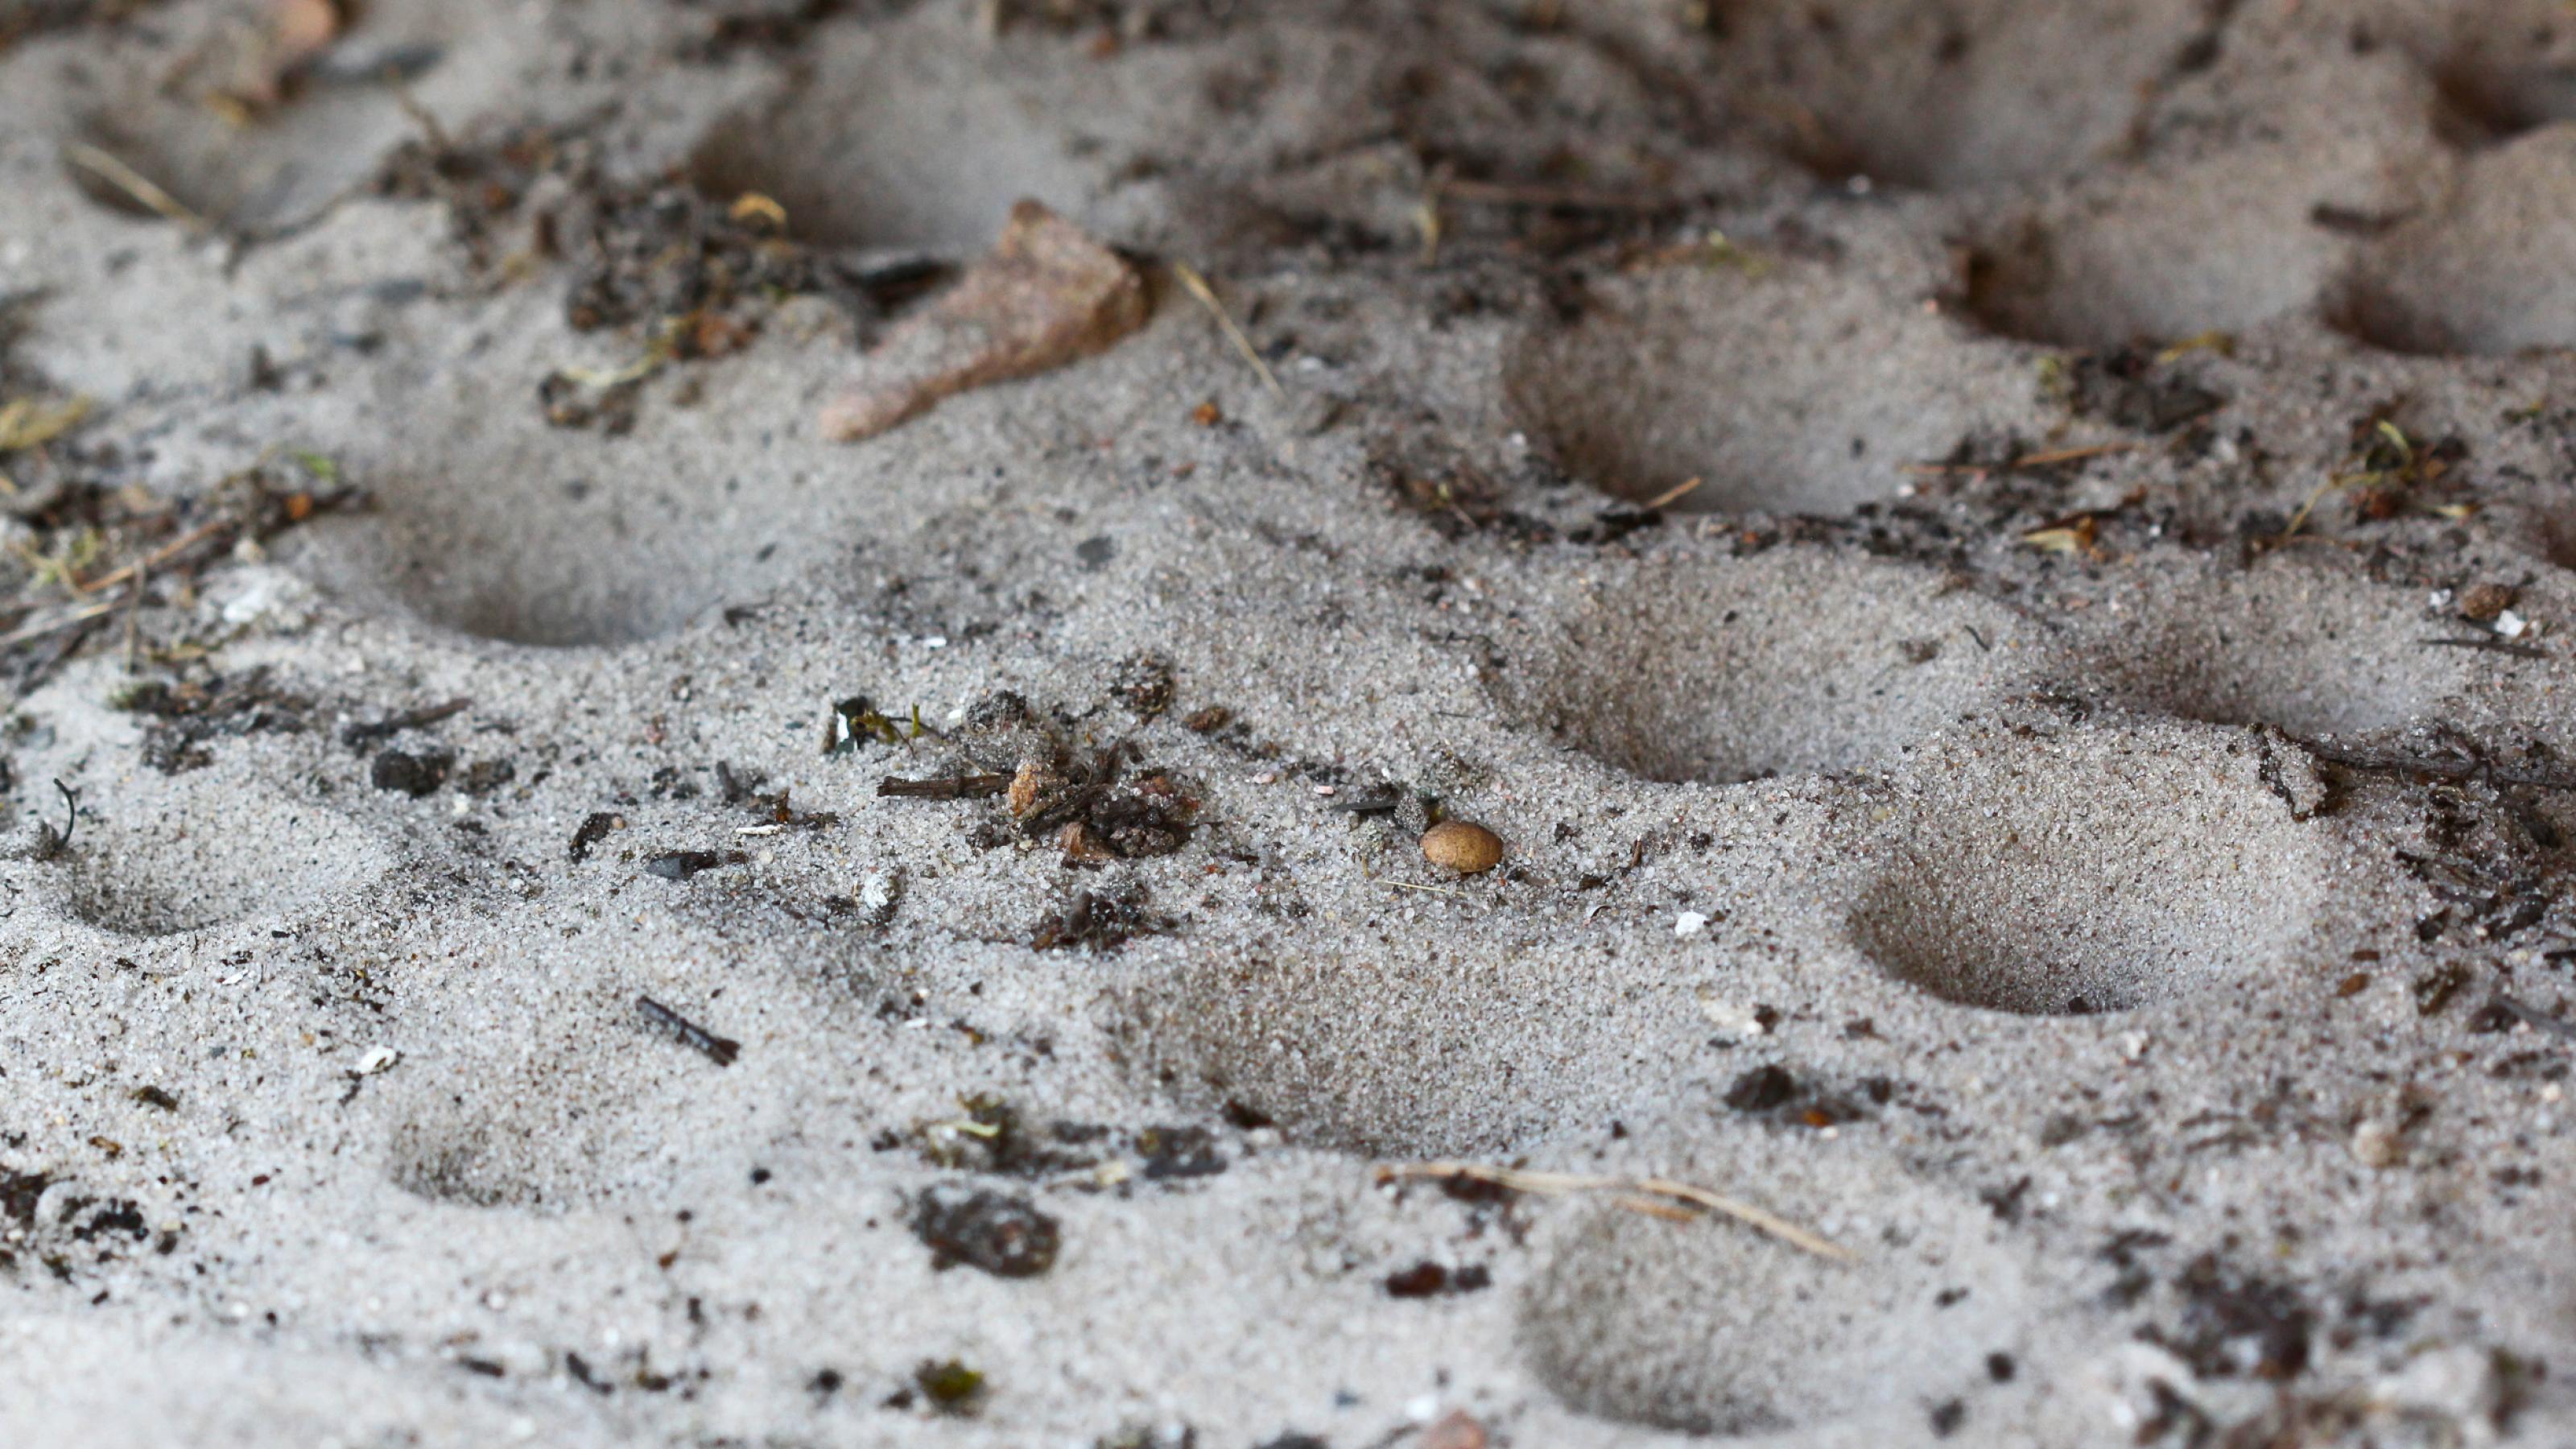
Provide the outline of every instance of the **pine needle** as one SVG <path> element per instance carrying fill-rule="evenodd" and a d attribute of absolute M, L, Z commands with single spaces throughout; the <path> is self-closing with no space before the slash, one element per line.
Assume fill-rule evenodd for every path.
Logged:
<path fill-rule="evenodd" d="M 1233 320 L 1204 276 L 1186 263 L 1174 262 L 1171 266 L 1175 276 L 1213 316 L 1239 353 L 1251 364 L 1273 395 L 1285 400 L 1285 391 L 1273 372 L 1246 335 Z"/>

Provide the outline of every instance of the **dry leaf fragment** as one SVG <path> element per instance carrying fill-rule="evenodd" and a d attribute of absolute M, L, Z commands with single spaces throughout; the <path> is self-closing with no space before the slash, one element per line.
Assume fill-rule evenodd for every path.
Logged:
<path fill-rule="evenodd" d="M 2024 532 L 2021 539 L 2025 544 L 2043 551 L 2071 554 L 2085 554 L 2094 547 L 2099 526 L 2094 515 L 2081 514 Z"/>
<path fill-rule="evenodd" d="M 863 358 L 860 378 L 823 407 L 820 432 L 832 441 L 854 441 L 883 433 L 962 391 L 1051 369 L 1106 348 L 1142 324 L 1148 307 L 1143 279 L 1135 267 L 1038 202 L 1025 199 L 1016 204 L 995 248 L 926 311 L 899 324 Z"/>

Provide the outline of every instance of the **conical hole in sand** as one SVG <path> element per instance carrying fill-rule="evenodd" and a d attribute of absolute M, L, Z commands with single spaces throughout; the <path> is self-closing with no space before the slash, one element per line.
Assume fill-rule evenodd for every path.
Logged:
<path fill-rule="evenodd" d="M 1942 594 L 1940 578 L 1923 572 L 1788 550 L 1744 560 L 1647 565 L 1574 601 L 1562 622 L 1494 678 L 1496 696 L 1510 718 L 1624 772 L 1663 782 L 1730 783 L 1788 774 L 1851 770 L 1899 758 L 1910 744 L 1995 700 L 2038 666 L 2021 628 L 2007 612 L 1965 594 Z"/>
<path fill-rule="evenodd" d="M 2453 44 L 2415 47 L 2431 72 L 2450 120 L 2453 139 L 2473 146 L 2503 142 L 2556 123 L 2576 120 L 2576 24 L 2559 0 L 2464 0 L 2452 8 Z"/>
<path fill-rule="evenodd" d="M 165 801 L 94 802 L 74 834 L 68 903 L 75 916 L 105 931 L 139 939 L 172 936 L 252 918 L 286 919 L 348 897 L 384 874 L 391 858 L 371 835 L 343 817 L 286 799 L 271 789 L 200 774 Z"/>
<path fill-rule="evenodd" d="M 1570 1407 L 1608 1419 L 1689 1434 L 1743 1437 L 1841 1422 L 1879 1422 L 1901 1443 L 1920 1437 L 1924 1406 L 1971 1392 L 1984 1380 L 1987 1355 L 2019 1348 L 2025 1299 L 2018 1264 L 1990 1240 L 1996 1229 L 1986 1209 L 1933 1193 L 1895 1173 L 1762 1150 L 1719 1164 L 1676 1166 L 1665 1175 L 1703 1182 L 1809 1225 L 1829 1225 L 1860 1262 L 1829 1262 L 1742 1226 L 1718 1220 L 1676 1222 L 1614 1207 L 1591 1208 L 1560 1237 L 1515 1309 L 1520 1347 L 1535 1376 Z"/>
<path fill-rule="evenodd" d="M 497 50 L 508 44 L 475 6 L 439 2 L 347 7 L 348 26 L 278 79 L 276 99 L 265 103 L 254 94 L 276 62 L 266 54 L 265 21 L 217 27 L 177 58 L 166 56 L 109 79 L 100 100 L 62 149 L 65 171 L 84 194 L 105 207 L 139 217 L 178 220 L 182 213 L 236 235 L 259 237 L 303 226 L 364 186 L 388 156 L 420 132 L 402 99 L 414 85 L 435 88 L 453 73 L 472 77 L 474 56 L 450 71 L 451 53 L 466 36 L 470 48 Z"/>
<path fill-rule="evenodd" d="M 352 475 L 368 478 L 378 504 L 372 513 L 323 521 L 305 532 L 291 557 L 326 590 L 362 605 L 400 612 L 470 637 L 541 648 L 616 647 L 647 641 L 713 616 L 725 603 L 755 601 L 783 575 L 808 526 L 770 515 L 736 491 L 688 469 L 624 465 L 625 450 L 648 445 L 586 433 L 547 430 L 529 413 L 467 425 L 456 440 L 426 447 L 432 458 L 342 459 Z"/>
<path fill-rule="evenodd" d="M 954 48 L 910 62 L 878 50 L 840 56 L 792 99 L 722 121 L 695 149 L 688 171 L 700 190 L 724 200 L 757 191 L 784 207 L 789 234 L 817 247 L 970 256 L 989 248 L 1016 201 L 1034 198 L 1067 215 L 1079 216 L 1095 189 L 1086 167 L 1070 154 L 1054 115 L 961 67 Z"/>
<path fill-rule="evenodd" d="M 2420 356 L 2506 356 L 2576 347 L 2576 301 L 2556 280 L 2576 269 L 2576 126 L 2553 126 L 2467 158 L 2455 193 L 2447 203 L 2402 225 L 2366 250 L 2347 273 L 2329 307 L 2329 320 L 2341 331 L 2382 350 Z"/>
<path fill-rule="evenodd" d="M 1904 811 L 1904 834 L 1875 858 L 1846 922 L 1851 941 L 1886 973 L 1941 998 L 1967 1006 L 2031 1015 L 2079 1015 L 2124 1010 L 2260 973 L 2284 970 L 2319 891 L 2306 834 L 2259 777 L 2259 765 L 2214 747 L 2086 733 L 2034 748 L 1999 741 L 1976 776 L 1944 771 Z"/>
<path fill-rule="evenodd" d="M 1768 258 L 1738 265 L 1678 266 L 1598 288 L 1581 320 L 1534 329 L 1512 348 L 1503 366 L 1506 404 L 1516 424 L 1570 475 L 1618 498 L 1688 512 L 1838 515 L 1899 495 L 1906 463 L 1940 455 L 1997 409 L 2018 411 L 2030 395 L 2026 371 L 2005 384 L 1940 323 L 1827 270 Z"/>
<path fill-rule="evenodd" d="M 1381 1155 L 1435 1158 L 1499 1153 L 1579 1124 L 1605 1128 L 1639 1093 L 1636 1061 L 1685 1057 L 1706 1032 L 1622 988 L 1616 964 L 1586 944 L 1541 944 L 1509 952 L 1460 952 L 1448 934 L 1403 921 L 1392 909 L 1381 919 L 1332 930 L 1331 939 L 1245 953 L 1201 953 L 1122 986 L 1114 1025 L 1129 1069 L 1142 1085 L 1193 1110 L 1269 1119 L 1297 1144 Z"/>
<path fill-rule="evenodd" d="M 2129 185 L 2117 201 L 1992 231 L 1971 251 L 1966 308 L 1981 325 L 1997 335 L 2048 346 L 2103 350 L 2248 330 L 2309 307 L 2329 261 L 2319 230 L 2300 217 L 2251 218 L 2247 213 L 2281 209 L 2249 202 L 2243 211 L 2178 200 L 2198 184 L 2186 175 L 2164 183 Z"/>
<path fill-rule="evenodd" d="M 2420 597 L 2356 580 L 2336 570 L 2277 562 L 2245 575 L 2205 579 L 2183 600 L 2150 606 L 2138 598 L 2118 599 L 2116 611 L 2083 620 L 2083 628 L 2100 631 L 2088 648 L 2085 687 L 2134 709 L 2215 724 L 2276 729 L 2303 740 L 2358 739 L 2391 734 L 2439 713 L 2442 700 L 2466 688 L 2478 666 L 2464 649 L 2425 646 Z"/>
<path fill-rule="evenodd" d="M 1926 5 L 1907 0 L 1868 0 L 1827 9 L 1799 0 L 1773 0 L 1724 10 L 1729 53 L 1759 67 L 1748 77 L 1746 110 L 1764 122 L 1794 159 L 1831 181 L 1859 178 L 1906 189 L 1945 190 L 2026 183 L 2080 171 L 2125 144 L 2148 86 L 2202 40 L 2208 28 L 2203 6 L 2187 0 L 2091 0 L 2087 3 Z"/>

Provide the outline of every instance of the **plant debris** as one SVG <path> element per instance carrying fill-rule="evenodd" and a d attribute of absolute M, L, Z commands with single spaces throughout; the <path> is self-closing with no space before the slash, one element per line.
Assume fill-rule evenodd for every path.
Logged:
<path fill-rule="evenodd" d="M 1142 1160 L 1142 1176 L 1153 1181 L 1196 1178 L 1223 1174 L 1230 1164 L 1218 1149 L 1217 1137 L 1209 1128 L 1198 1126 L 1150 1126 L 1138 1133 L 1134 1144 Z"/>
<path fill-rule="evenodd" d="M 931 1249 L 933 1269 L 943 1270 L 963 1263 L 1004 1279 L 1040 1276 L 1053 1266 L 1062 1240 L 1058 1223 L 1021 1195 L 941 1183 L 924 1191 L 914 1203 L 911 1226 L 916 1237 Z"/>
<path fill-rule="evenodd" d="M 602 811 L 589 814 L 577 829 L 570 843 L 569 858 L 573 863 L 581 863 L 588 858 L 592 849 L 614 831 L 624 827 L 623 818 L 613 812 Z"/>
<path fill-rule="evenodd" d="M 986 1389 L 985 1376 L 957 1359 L 925 1361 L 915 1369 L 914 1381 L 936 1411 L 960 1416 L 971 1413 L 980 1405 Z"/>
<path fill-rule="evenodd" d="M 723 867 L 748 863 L 750 856 L 742 850 L 718 851 L 692 849 L 659 853 L 646 859 L 642 868 L 649 874 L 670 880 L 687 880 L 702 872 Z"/>
<path fill-rule="evenodd" d="M 1850 1261 L 1856 1255 L 1810 1231 L 1772 1213 L 1694 1185 L 1658 1178 L 1640 1178 L 1536 1171 L 1464 1162 L 1428 1162 L 1380 1165 L 1374 1175 L 1380 1184 L 1409 1179 L 1479 1182 L 1515 1191 L 1546 1195 L 1585 1192 L 1611 1193 L 1617 1205 L 1652 1215 L 1685 1219 L 1705 1213 L 1724 1215 L 1808 1253 L 1834 1261 Z"/>
<path fill-rule="evenodd" d="M 2173 363 L 2193 349 L 2178 345 L 2158 353 L 2132 347 L 2059 359 L 2042 381 L 2078 417 L 2097 418 L 2125 430 L 2155 434 L 2169 432 L 2220 409 L 2227 400 L 2176 368 Z M 2214 351 L 2230 351 L 2232 343 L 2214 336 L 2191 340 Z"/>
<path fill-rule="evenodd" d="M 817 424 L 821 435 L 833 441 L 856 441 L 887 431 L 959 392 L 1051 369 L 1105 349 L 1143 324 L 1148 306 L 1143 278 L 1134 266 L 1034 200 L 1016 203 L 993 253 L 971 267 L 928 309 L 898 324 L 862 360 L 860 377 L 824 407 Z"/>
<path fill-rule="evenodd" d="M 141 758 L 161 774 L 175 775 L 212 764 L 211 741 L 260 733 L 296 733 L 306 729 L 313 706 L 309 699 L 274 688 L 265 667 L 256 667 L 229 677 L 206 672 L 176 678 L 139 681 L 121 690 L 112 701 L 116 708 L 145 717 Z"/>
<path fill-rule="evenodd" d="M 1492 1285 L 1491 1271 L 1483 1265 L 1471 1265 L 1454 1270 L 1429 1260 L 1424 1260 L 1409 1268 L 1390 1273 L 1384 1280 L 1384 1288 L 1389 1297 L 1400 1299 L 1420 1299 L 1479 1291 Z"/>
<path fill-rule="evenodd" d="M 740 1044 L 735 1040 L 717 1035 L 648 996 L 638 996 L 635 1003 L 648 1024 L 665 1032 L 681 1043 L 701 1053 L 720 1066 L 731 1066 L 739 1056 Z"/>
<path fill-rule="evenodd" d="M 375 757 L 370 770 L 371 783 L 379 790 L 422 798 L 434 793 L 447 779 L 455 764 L 455 756 L 443 751 L 409 752 L 387 748 Z"/>
<path fill-rule="evenodd" d="M 1030 934 L 1031 949 L 1042 951 L 1081 949 L 1099 952 L 1113 951 L 1135 936 L 1168 932 L 1178 923 L 1152 913 L 1146 908 L 1147 898 L 1141 887 L 1115 892 L 1079 891 L 1060 909 L 1041 920 Z"/>
<path fill-rule="evenodd" d="M 1149 768 L 1129 770 L 1130 749 L 1124 742 L 1098 748 L 1077 748 L 1067 737 L 1069 726 L 1040 718 L 1023 697 L 1005 690 L 977 702 L 950 744 L 974 767 L 970 772 L 925 779 L 890 778 L 879 781 L 879 796 L 937 799 L 1004 797 L 1008 830 L 1027 840 L 1054 838 L 1066 849 L 1069 865 L 1168 855 L 1190 840 L 1200 807 L 1195 786 L 1168 772 Z"/>

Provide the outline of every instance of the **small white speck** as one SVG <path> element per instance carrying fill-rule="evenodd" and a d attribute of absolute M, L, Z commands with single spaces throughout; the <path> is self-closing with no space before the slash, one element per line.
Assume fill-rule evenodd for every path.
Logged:
<path fill-rule="evenodd" d="M 1706 930 L 1710 918 L 1704 913 L 1696 911 L 1683 911 L 1677 915 L 1674 928 L 1676 937 L 1686 938 L 1701 934 Z"/>
<path fill-rule="evenodd" d="M 1440 1401 L 1437 1395 L 1426 1394 L 1408 1401 L 1405 1406 L 1405 1415 L 1414 1423 L 1427 1423 L 1439 1413 Z"/>
<path fill-rule="evenodd" d="M 386 1046 L 378 1046 L 366 1052 L 359 1060 L 354 1070 L 360 1076 L 377 1074 L 391 1067 L 400 1060 L 400 1053 L 394 1049 Z"/>
<path fill-rule="evenodd" d="M 2497 616 L 2494 622 L 2495 633 L 2506 639 L 2517 639 L 2530 630 L 2530 623 L 2515 610 L 2506 609 Z"/>

